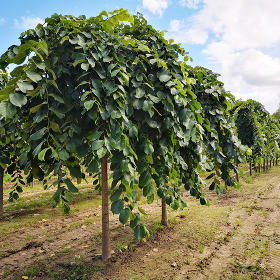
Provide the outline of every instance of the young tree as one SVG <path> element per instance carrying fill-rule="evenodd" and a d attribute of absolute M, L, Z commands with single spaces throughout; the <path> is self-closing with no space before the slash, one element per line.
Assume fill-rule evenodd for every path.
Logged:
<path fill-rule="evenodd" d="M 6 160 L 7 150 L 7 143 L 6 139 L 1 139 L 3 138 L 2 135 L 4 136 L 5 135 L 5 131 L 2 127 L 1 130 L 2 130 L 0 136 L 1 136 L 0 141 L 0 219 L 2 218 L 3 212 L 3 188 L 4 172 Z M 7 71 L 4 71 L 0 70 L 0 90 L 1 90 L 5 87 L 8 80 L 8 75 Z M 1 112 L 3 109 L 4 108 L 0 107 L 0 120 L 2 123 Z"/>
<path fill-rule="evenodd" d="M 247 159 L 253 162 L 255 169 L 257 161 L 260 164 L 262 160 L 264 169 L 267 169 L 268 165 L 268 160 L 274 158 L 277 154 L 279 149 L 278 145 L 279 133 L 278 122 L 273 118 L 270 115 L 264 108 L 262 104 L 253 100 L 246 101 L 238 101 L 234 110 L 234 117 L 236 121 L 236 125 L 238 130 L 238 136 L 243 144 L 251 148 L 253 154 Z"/>
<path fill-rule="evenodd" d="M 192 92 L 192 86 L 196 78 L 190 78 L 186 63 L 179 60 L 181 56 L 186 62 L 189 58 L 186 52 L 178 45 L 166 40 L 163 33 L 152 28 L 140 14 L 133 16 L 122 9 L 108 14 L 105 10 L 99 16 L 91 18 L 55 15 L 45 20 L 45 24 L 24 32 L 20 38 L 21 42 L 20 46 L 11 46 L 0 60 L 1 68 L 13 63 L 20 65 L 11 72 L 11 78 L 6 87 L 0 91 L 1 106 L 9 108 L 8 113 L 2 114 L 7 122 L 15 116 L 19 119 L 20 127 L 17 142 L 20 150 L 18 163 L 28 175 L 28 183 L 35 178 L 43 180 L 50 175 L 58 176 L 58 180 L 53 184 L 58 187 L 54 197 L 57 205 L 61 200 L 68 212 L 71 193 L 79 191 L 63 169 L 69 170 L 71 176 L 82 180 L 87 172 L 95 177 L 94 184 L 100 184 L 102 191 L 102 232 L 103 246 L 102 255 L 104 262 L 110 258 L 108 183 L 107 165 L 109 161 L 113 180 L 111 186 L 111 211 L 119 216 L 120 223 L 126 224 L 129 219 L 136 238 L 142 239 L 148 232 L 141 216 L 146 213 L 138 204 L 140 190 L 148 203 L 152 203 L 157 194 L 163 201 L 163 217 L 166 213 L 165 202 L 174 209 L 186 206 L 182 199 L 181 183 L 203 204 L 207 203 L 203 193 L 203 182 L 199 176 L 199 171 L 218 169 L 217 174 L 223 178 L 228 186 L 236 185 L 229 174 L 229 169 L 237 169 L 232 159 L 238 163 L 242 158 L 242 147 L 235 136 L 225 113 L 226 107 L 230 104 L 224 91 L 220 94 L 218 89 L 213 88 L 215 82 L 212 73 L 210 79 L 214 81 L 211 86 L 207 86 L 208 71 L 202 73 L 203 79 L 197 92 Z M 204 93 L 213 101 L 200 103 L 198 96 L 203 99 Z M 218 190 L 218 179 L 214 178 L 211 188 Z M 163 223 L 167 223 L 167 219 L 163 219 Z M 211 112 L 210 105 L 215 112 Z"/>

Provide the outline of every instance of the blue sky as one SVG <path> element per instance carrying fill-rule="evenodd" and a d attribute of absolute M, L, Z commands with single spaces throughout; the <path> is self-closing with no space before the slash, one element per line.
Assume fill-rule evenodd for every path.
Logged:
<path fill-rule="evenodd" d="M 225 88 L 239 98 L 245 99 L 252 98 L 263 103 L 270 112 L 275 111 L 280 103 L 280 33 L 279 29 L 280 23 L 280 1 L 270 0 L 235 0 L 234 5 L 232 1 L 220 0 L 101 0 L 82 0 L 78 1 L 68 0 L 52 0 L 46 1 L 31 0 L 25 1 L 21 0 L 7 1 L 2 0 L 0 14 L 0 55 L 11 45 L 19 43 L 17 39 L 22 31 L 32 27 L 54 13 L 92 16 L 96 16 L 103 10 L 110 11 L 121 8 L 127 9 L 132 13 L 141 12 L 156 29 L 168 31 L 166 37 L 173 38 L 186 49 L 194 60 L 193 65 L 200 65 L 221 73 L 221 79 L 225 84 Z"/>

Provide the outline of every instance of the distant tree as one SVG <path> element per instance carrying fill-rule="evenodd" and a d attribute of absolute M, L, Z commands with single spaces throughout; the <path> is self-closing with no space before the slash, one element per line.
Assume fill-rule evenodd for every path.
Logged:
<path fill-rule="evenodd" d="M 278 106 L 278 110 L 277 108 L 276 112 L 273 113 L 272 116 L 273 117 L 278 120 L 280 120 L 280 103 Z"/>

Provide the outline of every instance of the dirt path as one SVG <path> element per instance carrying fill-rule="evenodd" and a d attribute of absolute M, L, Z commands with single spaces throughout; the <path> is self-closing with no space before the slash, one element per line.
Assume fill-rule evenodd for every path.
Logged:
<path fill-rule="evenodd" d="M 28 275 L 29 279 L 56 280 L 84 280 L 100 279 L 121 280 L 126 279 L 157 280 L 162 279 L 171 280 L 190 279 L 194 280 L 215 279 L 250 280 L 248 279 L 273 280 L 280 276 L 280 174 L 279 169 L 273 168 L 266 174 L 257 175 L 253 179 L 247 175 L 242 179 L 240 191 L 232 190 L 220 198 L 207 191 L 207 196 L 211 198 L 211 207 L 200 206 L 192 197 L 186 196 L 188 207 L 182 211 L 169 211 L 170 227 L 162 229 L 158 222 L 160 217 L 160 202 L 143 206 L 149 214 L 146 218 L 153 236 L 146 242 L 137 243 L 133 238 L 133 234 L 130 228 L 119 223 L 117 216 L 110 216 L 113 257 L 109 264 L 105 265 L 100 261 L 101 229 L 100 197 L 96 196 L 73 207 L 73 212 L 68 216 L 57 214 L 57 210 L 45 209 L 46 213 L 42 217 L 40 212 L 31 214 L 41 217 L 26 227 L 19 221 L 16 229 L 10 233 L 0 236 L 0 279 L 11 280 L 21 279 L 22 275 Z M 0 223 L 0 229 L 5 225 Z"/>

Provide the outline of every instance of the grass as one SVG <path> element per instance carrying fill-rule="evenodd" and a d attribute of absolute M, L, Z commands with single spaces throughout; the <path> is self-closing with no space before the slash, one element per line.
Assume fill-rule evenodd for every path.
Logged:
<path fill-rule="evenodd" d="M 49 264 L 49 263 L 45 261 L 41 261 L 35 266 L 27 268 L 22 274 L 18 276 L 17 280 L 21 280 L 23 275 L 28 276 L 28 280 L 37 279 L 42 279 L 40 278 L 51 280 L 91 280 L 95 272 L 104 269 L 102 266 L 95 266 L 90 263 L 85 262 L 85 260 L 81 258 L 75 258 L 75 262 L 62 262 L 53 269 Z"/>
<path fill-rule="evenodd" d="M 213 203 L 209 207 L 201 206 L 195 198 L 188 198 L 188 207 L 182 211 L 169 211 L 169 227 L 165 228 L 160 222 L 160 207 L 153 208 L 145 218 L 151 237 L 146 242 L 140 243 L 134 239 L 132 231 L 126 227 L 118 225 L 112 229 L 113 240 L 111 245 L 118 257 L 126 251 L 133 251 L 137 248 L 136 252 L 140 252 L 149 246 L 158 248 L 160 259 L 149 259 L 150 263 L 146 263 L 148 258 L 133 253 L 131 266 L 125 268 L 120 277 L 126 276 L 118 279 L 157 279 L 159 271 L 164 271 L 173 279 L 177 279 L 171 276 L 177 271 L 169 266 L 175 260 L 178 266 L 190 263 L 192 254 L 204 254 L 197 257 L 203 259 L 213 241 L 218 240 L 219 244 L 230 241 L 231 236 L 221 231 L 229 224 L 229 216 L 239 205 L 230 206 L 224 203 L 219 204 L 214 203 L 224 201 L 209 192 Z M 38 264 L 27 267 L 17 279 L 21 279 L 21 275 L 27 275 L 29 279 L 58 280 L 85 280 L 92 279 L 96 273 L 98 280 L 98 271 L 103 270 L 103 266 L 95 262 L 90 262 L 79 252 L 80 257 L 75 256 L 76 250 L 81 249 L 83 244 L 91 244 L 90 249 L 100 245 L 101 233 L 98 228 L 94 228 L 90 242 L 85 243 L 83 238 L 76 249 L 74 244 L 54 254 L 50 259 L 50 254 L 40 256 L 43 258 Z M 34 192 L 22 197 L 13 205 L 6 206 L 5 210 L 15 216 L 0 223 L 0 234 L 6 235 L 29 226 L 38 224 L 43 219 L 61 219 L 63 215 L 61 209 L 53 209 L 49 208 L 51 202 L 50 198 L 53 192 L 48 191 L 41 193 Z M 75 215 L 80 212 L 94 210 L 97 216 L 86 216 L 79 220 L 75 219 L 64 228 L 56 231 L 57 234 L 85 226 L 90 227 L 99 221 L 101 217 L 101 196 L 85 185 L 75 197 L 71 207 L 71 213 Z M 263 258 L 268 254 L 269 248 L 268 240 L 261 239 L 243 249 L 245 256 L 253 260 L 250 266 L 241 263 L 235 263 L 232 278 L 237 280 L 256 279 L 267 279 L 267 271 L 263 269 L 258 260 Z M 248 174 L 242 174 L 242 186 L 239 191 L 234 190 L 230 191 L 245 199 L 243 206 L 251 211 L 259 211 L 260 215 L 266 215 L 268 212 L 258 206 L 260 199 L 248 199 L 249 196 L 255 193 L 261 196 L 274 186 L 267 184 L 265 190 L 259 190 L 268 179 L 269 174 L 254 174 L 253 179 L 247 179 Z M 241 215 L 233 218 L 231 226 L 238 231 L 245 223 Z M 35 238 L 30 234 L 24 234 L 22 240 L 29 241 Z M 3 270 L 7 278 L 12 271 L 7 265 Z M 158 239 L 161 236 L 170 236 L 170 240 Z M 138 265 L 144 263 L 147 268 L 142 270 Z M 35 185 L 33 191 L 39 189 L 39 185 Z M 29 217 L 33 210 L 35 215 Z M 137 258 L 137 262 L 133 262 L 133 258 Z M 153 266 L 154 270 L 148 268 Z M 233 230 L 231 235 L 235 234 Z"/>

